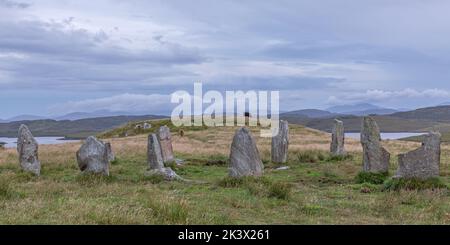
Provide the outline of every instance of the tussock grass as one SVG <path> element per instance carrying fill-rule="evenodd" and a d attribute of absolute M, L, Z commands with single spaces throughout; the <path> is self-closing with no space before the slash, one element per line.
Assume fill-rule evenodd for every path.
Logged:
<path fill-rule="evenodd" d="M 384 183 L 384 185 L 383 190 L 388 191 L 397 191 L 402 189 L 409 190 L 414 190 L 435 189 L 448 189 L 448 186 L 443 182 L 441 178 L 432 178 L 424 180 L 415 178 L 408 179 L 400 178 L 392 178 L 388 180 Z"/>
<path fill-rule="evenodd" d="M 358 174 L 355 178 L 355 182 L 360 184 L 362 183 L 379 184 L 383 184 L 388 177 L 389 177 L 389 173 L 388 172 L 382 173 L 378 173 L 362 171 L 358 173 Z"/>
<path fill-rule="evenodd" d="M 290 196 L 292 189 L 292 185 L 288 183 L 279 181 L 274 181 L 266 177 L 244 177 L 240 178 L 226 177 L 218 181 L 218 185 L 225 188 L 245 188 L 253 195 L 261 197 L 265 197 L 281 199 L 287 200 Z"/>

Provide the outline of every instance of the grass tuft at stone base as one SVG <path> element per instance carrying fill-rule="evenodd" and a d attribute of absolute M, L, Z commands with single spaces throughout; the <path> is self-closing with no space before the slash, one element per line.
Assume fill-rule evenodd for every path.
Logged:
<path fill-rule="evenodd" d="M 362 171 L 358 173 L 358 174 L 355 178 L 355 182 L 359 184 L 365 183 L 376 184 L 383 184 L 388 177 L 389 176 L 388 172 L 377 173 Z"/>
<path fill-rule="evenodd" d="M 449 187 L 440 179 L 442 178 L 432 178 L 425 180 L 414 178 L 409 179 L 399 178 L 391 178 L 385 182 L 383 187 L 383 191 L 388 191 L 409 190 L 413 190 L 436 189 L 446 189 Z"/>

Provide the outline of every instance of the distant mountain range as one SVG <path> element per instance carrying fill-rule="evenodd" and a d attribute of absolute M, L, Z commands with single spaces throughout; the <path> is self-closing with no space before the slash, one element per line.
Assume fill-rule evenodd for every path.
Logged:
<path fill-rule="evenodd" d="M 117 111 L 101 110 L 91 112 L 75 112 L 60 116 L 49 117 L 45 117 L 33 115 L 21 115 L 6 119 L 0 119 L 0 123 L 5 123 L 9 122 L 22 121 L 41 120 L 48 119 L 60 121 L 61 120 L 76 120 L 92 118 L 106 117 L 123 116 L 132 116 L 147 115 L 149 112 L 135 112 Z"/>
<path fill-rule="evenodd" d="M 398 111 L 369 104 L 356 104 L 358 105 L 340 106 L 331 107 L 326 110 L 310 109 L 299 110 L 281 113 L 280 118 L 286 120 L 294 124 L 300 124 L 312 128 L 324 131 L 330 131 L 333 124 L 333 119 L 338 118 L 344 122 L 346 132 L 359 132 L 361 123 L 362 116 L 369 115 L 374 117 L 383 132 L 423 132 L 431 130 L 438 130 L 442 132 L 450 132 L 450 105 L 444 105 L 433 107 L 422 108 L 409 111 Z M 18 128 L 22 123 L 27 124 L 30 128 L 35 136 L 64 136 L 68 138 L 82 138 L 93 134 L 97 134 L 120 126 L 133 121 L 139 121 L 153 119 L 169 118 L 168 116 L 152 115 L 130 115 L 126 112 L 97 111 L 90 113 L 72 113 L 51 119 L 43 119 L 37 116 L 29 115 L 18 116 L 7 120 L 18 120 L 10 122 L 0 122 L 0 137 L 12 137 L 16 136 Z"/>
<path fill-rule="evenodd" d="M 369 106 L 364 108 L 365 105 L 352 106 L 346 107 L 336 107 L 330 108 L 326 111 L 322 110 L 302 110 L 284 113 L 280 114 L 280 118 L 288 121 L 292 123 L 304 125 L 308 127 L 324 131 L 330 131 L 333 124 L 333 119 L 338 118 L 343 121 L 347 132 L 359 132 L 361 123 L 362 116 L 371 115 L 375 118 L 381 130 L 385 132 L 423 132 L 431 130 L 437 130 L 443 132 L 450 132 L 450 106 L 441 106 L 422 108 L 414 110 L 401 112 L 393 110 L 393 113 L 387 113 L 389 109 L 383 108 L 374 108 L 369 104 L 365 104 Z M 358 113 L 346 111 L 350 109 L 366 109 Z"/>

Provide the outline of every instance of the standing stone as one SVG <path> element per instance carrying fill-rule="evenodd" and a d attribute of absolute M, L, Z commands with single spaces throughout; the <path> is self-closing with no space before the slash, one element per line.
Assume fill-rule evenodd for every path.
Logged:
<path fill-rule="evenodd" d="M 264 167 L 259 154 L 255 141 L 247 128 L 240 128 L 235 134 L 232 142 L 230 156 L 230 163 L 229 176 L 232 177 L 237 178 L 245 176 L 262 176 Z"/>
<path fill-rule="evenodd" d="M 399 168 L 395 177 L 402 178 L 413 178 L 426 179 L 439 176 L 440 163 L 441 147 L 441 134 L 437 132 L 432 132 L 425 136 L 421 147 L 405 154 L 400 154 L 398 157 Z"/>
<path fill-rule="evenodd" d="M 277 163 L 286 163 L 287 161 L 288 154 L 289 140 L 289 130 L 288 123 L 289 122 L 281 120 L 280 123 L 278 133 L 276 136 L 272 137 L 271 150 L 271 154 L 272 162 Z"/>
<path fill-rule="evenodd" d="M 153 126 L 152 125 L 148 123 L 144 123 L 144 124 L 143 128 L 145 129 L 149 129 Z"/>
<path fill-rule="evenodd" d="M 342 121 L 335 119 L 334 121 L 334 125 L 332 131 L 332 141 L 330 146 L 330 150 L 331 154 L 337 156 L 341 156 L 345 155 L 344 143 L 345 139 L 344 129 L 344 125 Z"/>
<path fill-rule="evenodd" d="M 364 117 L 362 123 L 361 138 L 361 142 L 363 149 L 363 171 L 370 172 L 388 172 L 389 167 L 390 155 L 388 151 L 384 149 L 381 143 L 380 131 L 378 125 L 372 117 Z"/>
<path fill-rule="evenodd" d="M 151 169 L 160 169 L 164 168 L 164 164 L 160 145 L 157 136 L 154 134 L 150 134 L 148 138 L 148 144 L 147 155 L 149 167 Z"/>
<path fill-rule="evenodd" d="M 161 148 L 160 143 L 156 134 L 150 134 L 148 138 L 148 145 L 147 154 L 149 169 L 146 173 L 147 176 L 162 176 L 166 180 L 170 181 L 175 180 L 184 180 L 176 174 L 170 167 L 164 167 L 164 165 Z"/>
<path fill-rule="evenodd" d="M 105 143 L 106 151 L 107 149 L 108 161 L 110 162 L 115 161 L 115 155 L 112 149 L 111 143 L 107 142 L 109 143 Z"/>
<path fill-rule="evenodd" d="M 81 171 L 85 173 L 92 173 L 101 174 L 109 176 L 109 167 L 110 163 L 108 157 L 108 151 L 106 145 L 101 141 L 92 136 L 89 136 L 84 143 L 76 153 L 78 165 Z"/>
<path fill-rule="evenodd" d="M 158 139 L 160 143 L 163 160 L 164 163 L 173 162 L 174 160 L 173 150 L 172 146 L 171 135 L 170 129 L 166 126 L 161 126 L 158 131 Z"/>
<path fill-rule="evenodd" d="M 18 152 L 20 165 L 24 171 L 33 173 L 38 176 L 40 175 L 40 171 L 41 167 L 38 157 L 38 144 L 30 131 L 26 125 L 21 125 L 18 132 L 17 149 Z"/>

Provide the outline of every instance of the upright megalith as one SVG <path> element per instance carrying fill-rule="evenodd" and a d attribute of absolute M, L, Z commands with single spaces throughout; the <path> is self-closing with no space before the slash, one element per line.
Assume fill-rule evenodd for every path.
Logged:
<path fill-rule="evenodd" d="M 156 134 L 150 134 L 148 138 L 148 143 L 147 154 L 149 169 L 146 173 L 147 176 L 160 176 L 169 181 L 176 180 L 182 180 L 182 178 L 177 175 L 170 167 L 164 167 L 164 164 L 160 142 Z"/>
<path fill-rule="evenodd" d="M 236 131 L 233 139 L 231 147 L 230 157 L 230 161 L 229 176 L 237 178 L 247 176 L 262 176 L 264 167 L 260 157 L 259 152 L 257 148 L 256 143 L 251 134 L 247 128 L 241 128 Z"/>
<path fill-rule="evenodd" d="M 147 157 L 149 168 L 150 169 L 159 169 L 164 168 L 164 164 L 160 145 L 157 136 L 154 134 L 150 134 L 148 138 Z"/>
<path fill-rule="evenodd" d="M 159 128 L 158 133 L 158 141 L 159 139 L 162 154 L 163 162 L 166 163 L 173 162 L 174 160 L 173 150 L 170 129 L 166 126 L 164 125 Z"/>
<path fill-rule="evenodd" d="M 335 119 L 334 121 L 334 125 L 332 129 L 332 141 L 330 147 L 330 151 L 332 155 L 341 156 L 345 155 L 344 143 L 345 139 L 344 129 L 344 125 L 342 121 Z"/>
<path fill-rule="evenodd" d="M 109 171 L 110 163 L 109 159 L 107 146 L 103 142 L 92 136 L 91 136 L 86 139 L 84 143 L 76 153 L 77 160 L 80 170 L 84 173 L 90 173 L 101 174 L 109 176 Z"/>
<path fill-rule="evenodd" d="M 288 155 L 289 139 L 289 128 L 288 123 L 289 122 L 281 120 L 279 124 L 279 128 L 278 133 L 276 136 L 272 137 L 271 148 L 271 154 L 272 162 L 277 163 L 286 163 Z"/>
<path fill-rule="evenodd" d="M 361 142 L 363 150 L 363 171 L 368 172 L 380 173 L 384 173 L 388 172 L 390 159 L 390 154 L 381 144 L 381 139 L 379 127 L 375 121 L 372 117 L 364 117 L 362 123 L 361 138 Z"/>
<path fill-rule="evenodd" d="M 112 149 L 112 147 L 111 143 L 107 142 L 106 144 L 105 142 L 105 146 L 107 151 L 108 161 L 110 162 L 115 161 L 115 155 Z"/>
<path fill-rule="evenodd" d="M 440 176 L 439 175 L 440 164 L 441 146 L 441 134 L 437 132 L 431 132 L 425 136 L 421 147 L 408 153 L 398 155 L 398 162 L 399 166 L 395 177 L 400 178 L 411 178 L 426 179 Z"/>
<path fill-rule="evenodd" d="M 18 134 L 17 147 L 19 158 L 20 165 L 23 170 L 27 172 L 30 172 L 38 176 L 40 175 L 40 171 L 41 167 L 38 156 L 38 144 L 30 131 L 27 126 L 22 124 L 19 128 Z"/>

